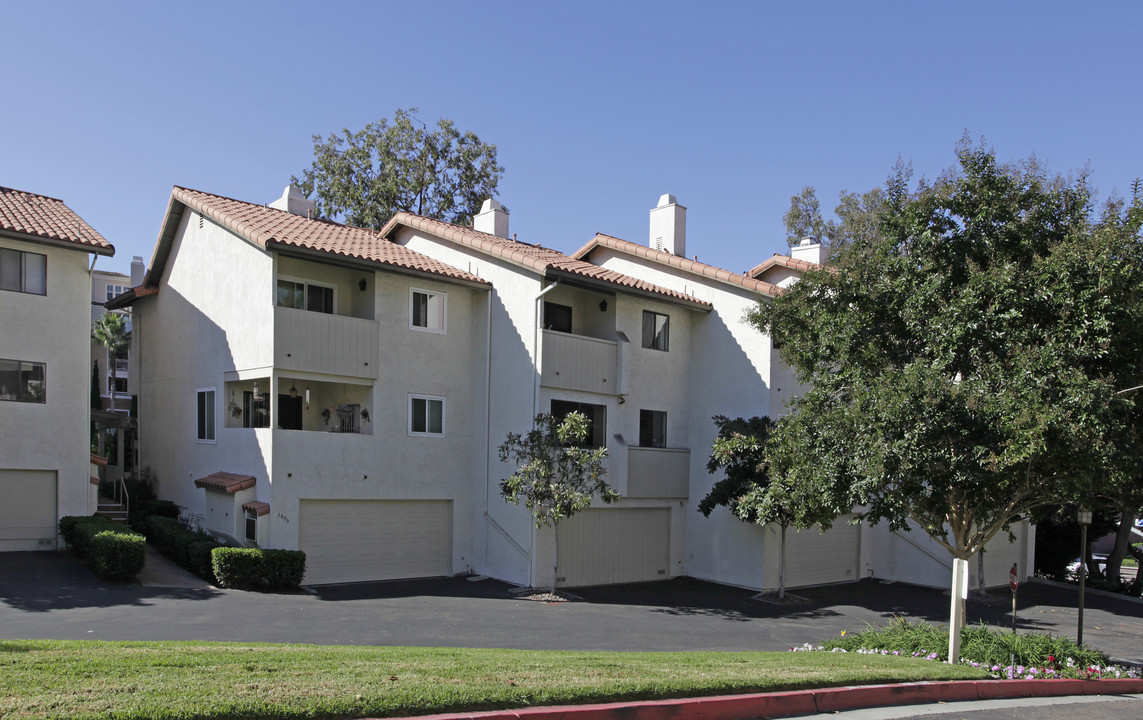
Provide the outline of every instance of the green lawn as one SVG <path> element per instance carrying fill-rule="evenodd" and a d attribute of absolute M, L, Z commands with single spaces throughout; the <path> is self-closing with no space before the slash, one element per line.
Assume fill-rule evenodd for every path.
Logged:
<path fill-rule="evenodd" d="M 203 718 L 344 718 L 422 714 L 479 709 L 725 694 L 856 684 L 988 677 L 982 671 L 907 658 L 850 654 L 771 652 L 616 653 L 211 643 L 176 642 L 0 641 L 0 717 Z"/>

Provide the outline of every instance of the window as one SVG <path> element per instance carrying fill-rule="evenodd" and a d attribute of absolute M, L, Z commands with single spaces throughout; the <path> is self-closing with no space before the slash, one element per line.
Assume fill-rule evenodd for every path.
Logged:
<path fill-rule="evenodd" d="M 669 315 L 643 310 L 643 319 L 642 347 L 663 351 L 668 351 L 669 333 Z"/>
<path fill-rule="evenodd" d="M 445 398 L 433 396 L 409 395 L 409 436 L 444 436 L 444 424 Z"/>
<path fill-rule="evenodd" d="M 640 410 L 639 446 L 643 447 L 666 448 L 666 411 Z"/>
<path fill-rule="evenodd" d="M 0 289 L 42 295 L 46 295 L 46 255 L 4 248 L 0 248 Z"/>
<path fill-rule="evenodd" d="M 244 534 L 245 540 L 253 545 L 257 546 L 257 510 L 246 509 L 245 513 Z"/>
<path fill-rule="evenodd" d="M 544 308 L 543 325 L 544 329 L 567 333 L 572 333 L 572 307 L 545 301 Z"/>
<path fill-rule="evenodd" d="M 412 289 L 411 294 L 410 317 L 410 328 L 440 333 L 446 333 L 446 316 L 447 296 L 443 293 Z"/>
<path fill-rule="evenodd" d="M 586 415 L 589 421 L 589 435 L 585 446 L 598 448 L 606 446 L 605 429 L 606 406 L 569 401 L 551 400 L 551 413 L 556 419 L 557 423 L 562 421 L 567 415 L 573 412 L 578 412 Z"/>
<path fill-rule="evenodd" d="M 109 301 L 120 294 L 126 292 L 129 288 L 125 286 L 109 284 L 106 287 L 106 300 Z"/>
<path fill-rule="evenodd" d="M 279 394 L 277 407 L 278 419 L 278 427 L 282 429 L 295 430 L 303 430 L 303 398 L 299 396 L 292 396 L 288 394 Z"/>
<path fill-rule="evenodd" d="M 278 279 L 277 284 L 277 305 L 290 308 L 301 309 L 328 314 L 334 314 L 334 291 L 333 287 L 286 279 Z"/>
<path fill-rule="evenodd" d="M 266 393 L 255 393 L 251 391 L 243 391 L 243 428 L 269 428 L 269 401 Z"/>
<path fill-rule="evenodd" d="M 0 400 L 30 403 L 46 403 L 45 364 L 41 363 L 4 359 L 0 359 Z"/>
<path fill-rule="evenodd" d="M 197 391 L 197 441 L 215 443 L 215 388 L 202 388 Z"/>

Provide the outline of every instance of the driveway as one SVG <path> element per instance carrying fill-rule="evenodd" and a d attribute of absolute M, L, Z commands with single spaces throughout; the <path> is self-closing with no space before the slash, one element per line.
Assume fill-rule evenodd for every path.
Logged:
<path fill-rule="evenodd" d="M 752 599 L 754 592 L 685 578 L 662 582 L 575 589 L 582 600 L 553 605 L 513 597 L 510 586 L 497 581 L 450 578 L 320 587 L 315 594 L 263 594 L 214 588 L 180 572 L 153 572 L 146 586 L 102 583 L 68 552 L 34 553 L 0 553 L 0 638 L 104 639 L 109 640 L 191 640 L 376 645 L 495 647 L 530 649 L 679 651 L 688 650 L 779 650 L 884 623 L 896 616 L 938 623 L 948 622 L 948 597 L 937 590 L 868 580 L 850 584 L 795 590 L 807 603 L 778 608 Z M 1143 665 L 1143 603 L 1091 594 L 1086 597 L 1085 640 L 1116 657 Z M 1074 636 L 1076 621 L 1076 590 L 1026 582 L 1020 589 L 1019 629 Z M 1011 600 L 1006 591 L 990 602 L 969 599 L 969 620 L 1009 627 Z"/>

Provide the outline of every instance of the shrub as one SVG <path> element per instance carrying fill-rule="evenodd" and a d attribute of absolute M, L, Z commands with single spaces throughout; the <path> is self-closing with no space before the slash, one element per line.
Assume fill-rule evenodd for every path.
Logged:
<path fill-rule="evenodd" d="M 963 660 L 990 666 L 1007 666 L 1011 663 L 1027 666 L 1042 667 L 1062 664 L 1068 657 L 1080 666 L 1105 665 L 1110 661 L 1105 654 L 1085 646 L 1078 646 L 1070 639 L 1035 633 L 1014 633 L 993 629 L 984 625 L 967 626 L 961 630 L 961 656 Z M 948 639 L 947 629 L 920 622 L 912 622 L 899 618 L 884 627 L 870 627 L 865 631 L 833 639 L 822 646 L 826 650 L 837 648 L 848 651 L 869 650 L 884 650 L 901 655 L 922 657 L 947 661 Z"/>
<path fill-rule="evenodd" d="M 91 550 L 91 560 L 97 575 L 108 580 L 127 581 L 134 579 L 143 568 L 145 561 L 145 538 L 133 532 L 104 530 L 95 534 L 92 539 Z"/>
<path fill-rule="evenodd" d="M 106 518 L 95 516 L 68 516 L 61 519 L 59 525 L 60 532 L 68 546 L 91 567 L 98 576 L 106 580 L 127 581 L 134 579 L 145 564 L 145 546 L 143 537 Z"/>
<path fill-rule="evenodd" d="M 149 518 L 155 516 L 177 519 L 180 514 L 180 507 L 173 502 L 166 500 L 158 500 L 151 497 L 138 500 L 133 499 L 130 504 L 129 523 L 133 528 L 142 531 Z"/>
<path fill-rule="evenodd" d="M 160 516 L 151 516 L 144 524 L 144 530 L 148 541 L 163 555 L 193 573 L 210 582 L 216 582 L 212 569 L 210 557 L 211 550 L 224 545 L 206 533 L 189 529 L 173 518 Z"/>
<path fill-rule="evenodd" d="M 212 551 L 213 571 L 221 586 L 247 590 L 296 589 L 301 583 L 305 569 L 305 553 L 300 551 L 278 550 L 264 550 L 253 548 L 230 548 L 220 547 Z"/>

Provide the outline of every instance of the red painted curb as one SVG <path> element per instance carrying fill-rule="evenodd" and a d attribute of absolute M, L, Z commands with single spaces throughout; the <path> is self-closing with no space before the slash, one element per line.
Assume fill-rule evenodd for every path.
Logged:
<path fill-rule="evenodd" d="M 1117 694 L 1143 694 L 1143 679 L 1057 680 L 1023 680 L 940 681 L 936 682 L 830 688 L 741 695 L 568 706 L 535 706 L 522 709 L 415 716 L 416 720 L 745 720 L 753 718 L 777 718 L 813 713 L 823 713 L 857 708 L 984 699 Z"/>

